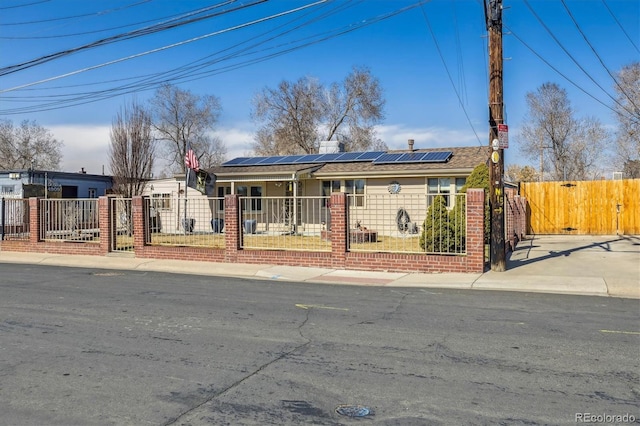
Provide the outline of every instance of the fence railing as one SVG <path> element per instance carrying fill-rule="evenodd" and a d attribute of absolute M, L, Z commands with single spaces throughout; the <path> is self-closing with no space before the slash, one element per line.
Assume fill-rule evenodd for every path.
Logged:
<path fill-rule="evenodd" d="M 242 240 L 241 247 L 248 249 L 275 249 L 286 250 L 331 251 L 331 241 L 329 232 L 331 220 L 329 201 L 331 197 L 321 196 L 313 197 L 307 196 L 301 197 L 239 197 L 239 220 L 242 230 Z"/>
<path fill-rule="evenodd" d="M 30 237 L 30 219 L 29 200 L 20 198 L 11 198 L 2 197 L 0 200 L 0 239 L 5 240 L 28 240 Z"/>
<path fill-rule="evenodd" d="M 100 233 L 99 220 L 98 199 L 40 199 L 40 239 L 46 241 L 90 241 L 99 242 Z"/>
<path fill-rule="evenodd" d="M 386 194 L 384 195 L 348 195 L 348 219 L 349 231 L 348 246 L 350 251 L 412 253 L 455 254 L 466 254 L 466 194 L 429 195 L 415 194 Z"/>
<path fill-rule="evenodd" d="M 224 231 L 224 198 L 217 197 L 205 198 L 200 197 L 196 198 L 172 197 L 170 198 L 146 199 L 144 208 L 148 225 L 148 230 L 145 243 L 153 245 L 188 246 L 195 246 L 215 248 L 225 248 Z"/>

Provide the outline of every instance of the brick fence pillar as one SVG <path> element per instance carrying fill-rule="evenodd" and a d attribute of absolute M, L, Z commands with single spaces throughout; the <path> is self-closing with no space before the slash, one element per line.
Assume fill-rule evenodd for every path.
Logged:
<path fill-rule="evenodd" d="M 144 212 L 145 210 L 145 198 L 149 197 L 135 196 L 132 199 L 132 207 L 133 232 L 134 242 L 134 251 L 139 250 L 143 250 L 147 240 L 146 233 L 148 230 Z"/>
<path fill-rule="evenodd" d="M 518 195 L 514 198 L 516 199 L 516 204 L 518 212 L 516 231 L 519 239 L 523 239 L 526 232 L 526 199 Z"/>
<path fill-rule="evenodd" d="M 40 205 L 40 198 L 33 197 L 29 199 L 29 229 L 30 233 L 29 238 L 29 244 L 35 244 L 40 241 L 41 214 Z"/>
<path fill-rule="evenodd" d="M 225 262 L 230 263 L 234 263 L 237 261 L 238 253 L 242 244 L 242 233 L 239 215 L 239 198 L 237 194 L 225 195 L 224 204 L 224 219 L 225 241 Z"/>
<path fill-rule="evenodd" d="M 105 254 L 109 252 L 113 246 L 112 225 L 111 227 L 112 216 L 110 213 L 111 204 L 110 200 L 106 195 L 98 198 L 98 203 L 100 238 L 100 251 Z"/>
<path fill-rule="evenodd" d="M 469 189 L 467 192 L 466 212 L 467 216 L 467 231 L 466 235 L 467 255 L 467 272 L 484 272 L 484 208 L 485 198 L 484 189 Z"/>
<path fill-rule="evenodd" d="M 332 254 L 331 259 L 332 268 L 344 268 L 346 263 L 347 242 L 348 234 L 348 213 L 347 198 L 345 193 L 333 193 L 330 199 L 330 229 Z"/>

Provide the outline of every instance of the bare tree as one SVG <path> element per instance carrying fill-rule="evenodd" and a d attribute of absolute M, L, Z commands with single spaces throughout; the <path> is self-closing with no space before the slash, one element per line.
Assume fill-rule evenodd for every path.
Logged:
<path fill-rule="evenodd" d="M 354 68 L 341 84 L 334 83 L 328 88 L 324 87 L 315 78 L 305 77 L 294 83 L 282 81 L 276 89 L 266 88 L 253 99 L 253 119 L 263 124 L 256 133 L 253 148 L 257 155 L 280 155 L 318 152 L 319 144 L 321 140 L 338 140 L 344 144 L 347 151 L 364 150 L 374 147 L 387 147 L 375 134 L 374 126 L 384 118 L 384 100 L 379 82 L 366 68 Z"/>
<path fill-rule="evenodd" d="M 640 135 L 640 62 L 634 62 L 624 67 L 618 74 L 617 83 L 615 87 L 617 94 L 617 102 L 615 106 L 615 117 L 618 123 L 618 128 L 616 133 L 615 148 L 615 152 L 616 158 L 614 162 L 616 169 L 625 171 L 625 177 L 634 178 L 640 177 Z"/>
<path fill-rule="evenodd" d="M 277 89 L 266 88 L 253 99 L 254 108 L 253 115 L 256 120 L 264 122 L 263 126 L 258 130 L 255 139 L 254 150 L 257 155 L 281 155 L 317 152 L 319 136 L 318 130 L 323 113 L 322 102 L 322 88 L 315 78 L 305 77 L 294 83 L 283 81 L 279 84 Z"/>
<path fill-rule="evenodd" d="M 568 97 L 566 91 L 554 83 L 545 83 L 534 92 L 529 92 L 526 97 L 528 110 L 520 136 L 521 150 L 531 161 L 540 160 L 541 174 L 552 180 L 572 179 L 577 180 L 594 178 L 602 166 L 603 154 L 608 146 L 609 136 L 598 120 L 591 118 L 577 119 Z"/>
<path fill-rule="evenodd" d="M 529 165 L 522 166 L 517 164 L 511 164 L 506 168 L 505 173 L 505 180 L 514 183 L 527 182 L 531 182 L 539 180 L 539 175 L 535 168 Z"/>
<path fill-rule="evenodd" d="M 23 120 L 19 127 L 15 127 L 11 120 L 0 120 L 0 169 L 26 169 L 30 168 L 39 169 L 59 170 L 62 155 L 61 150 L 64 142 L 55 139 L 49 131 L 33 121 Z"/>
<path fill-rule="evenodd" d="M 113 121 L 110 133 L 110 144 L 109 148 L 110 166 L 114 182 L 114 188 L 117 192 L 125 197 L 131 197 L 135 195 L 141 195 L 153 170 L 156 144 L 152 131 L 152 122 L 150 113 L 135 102 L 122 108 Z"/>
<path fill-rule="evenodd" d="M 162 149 L 171 172 L 186 172 L 184 158 L 189 144 L 199 158 L 205 160 L 202 167 L 205 168 L 223 161 L 226 154 L 226 149 L 222 141 L 211 135 L 222 109 L 218 98 L 210 95 L 199 96 L 192 93 L 167 84 L 157 90 L 154 97 L 151 101 L 154 116 L 153 125 L 158 139 L 167 142 Z"/>

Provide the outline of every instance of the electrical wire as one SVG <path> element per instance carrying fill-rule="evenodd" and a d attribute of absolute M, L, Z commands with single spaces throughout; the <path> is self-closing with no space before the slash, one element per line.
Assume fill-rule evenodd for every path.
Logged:
<path fill-rule="evenodd" d="M 165 22 L 133 31 L 108 37 L 74 48 L 61 51 L 21 63 L 0 68 L 0 76 L 2 76 L 26 69 L 85 50 L 107 45 L 118 41 L 127 40 L 171 29 L 203 20 L 229 13 L 268 1 L 269 0 L 257 0 L 252 3 L 243 5 L 229 10 L 213 13 L 179 22 L 174 22 L 179 18 L 175 18 Z M 229 1 L 205 8 L 206 12 L 232 3 L 236 0 L 227 0 Z M 201 13 L 202 9 L 198 11 L 186 14 L 187 17 L 196 14 Z"/>
<path fill-rule="evenodd" d="M 0 7 L 0 10 L 16 9 L 18 8 L 30 6 L 48 2 L 51 0 L 43 0 L 39 1 L 30 3 L 22 4 L 23 5 L 8 6 Z"/>
<path fill-rule="evenodd" d="M 2 23 L 1 26 L 14 26 L 29 25 L 41 23 L 52 22 L 72 19 L 95 16 L 102 16 L 114 12 L 126 9 L 133 7 L 152 1 L 153 0 L 142 0 L 138 2 L 117 8 L 84 14 L 68 16 L 56 18 L 51 18 L 42 20 L 21 22 L 7 23 Z"/>
<path fill-rule="evenodd" d="M 615 113 L 618 112 L 610 106 L 599 99 L 587 91 L 558 69 L 554 66 L 520 37 L 507 25 L 503 21 L 503 26 L 509 30 L 510 34 L 514 37 L 528 49 L 543 62 L 559 75 L 579 90 L 606 108 Z M 632 117 L 627 117 L 633 120 L 635 119 Z"/>
<path fill-rule="evenodd" d="M 531 6 L 528 1 L 529 0 L 524 0 L 524 4 L 528 7 L 531 12 L 538 21 L 554 40 L 567 55 L 590 80 L 607 95 L 610 99 L 628 112 L 631 113 L 631 112 L 627 110 L 625 106 L 623 105 L 613 96 L 598 83 L 593 77 L 574 57 L 564 46 L 553 33 L 549 28 L 536 13 Z"/>
<path fill-rule="evenodd" d="M 640 50 L 633 40 L 629 35 L 615 15 L 608 5 L 605 0 L 602 0 L 602 2 L 614 20 L 632 45 L 639 54 Z"/>
<path fill-rule="evenodd" d="M 579 25 L 577 21 L 566 4 L 565 0 L 561 0 L 564 7 L 577 29 L 580 33 L 585 41 L 599 61 L 600 63 L 610 76 L 621 93 L 627 98 L 630 103 L 636 110 L 640 110 L 632 98 L 619 83 L 617 79 L 606 65 Z M 627 111 L 631 113 L 633 111 Z"/>
<path fill-rule="evenodd" d="M 294 42 L 292 46 L 273 52 L 257 58 L 252 58 L 238 64 L 234 64 L 197 74 L 190 74 L 178 80 L 183 82 L 192 81 L 258 63 L 290 52 L 314 44 L 354 31 L 364 26 L 372 25 L 423 4 L 429 0 L 423 0 L 411 5 L 377 17 L 363 20 L 357 23 L 332 32 L 326 32 L 322 37 L 314 36 Z M 109 89 L 99 92 L 88 92 L 85 96 L 63 95 L 65 99 L 42 105 L 5 110 L 0 112 L 6 114 L 14 114 L 28 112 L 44 111 L 59 108 L 63 105 L 68 106 L 73 106 L 97 101 L 122 94 L 130 93 L 153 88 L 165 83 L 179 81 L 174 78 L 160 79 L 156 78 L 154 82 L 133 84 L 113 89 Z M 257 52 L 246 52 L 241 55 L 236 54 L 214 61 L 219 62 L 241 56 L 249 56 Z M 328 12 L 327 17 L 332 13 Z M 271 50 L 279 47 L 275 46 Z"/>
<path fill-rule="evenodd" d="M 473 124 L 463 103 L 458 90 L 457 89 L 445 60 L 434 32 L 430 22 L 426 13 L 423 7 L 421 7 L 422 12 L 427 25 L 436 47 L 438 53 L 443 64 L 454 91 L 456 95 L 462 109 L 467 120 L 481 147 L 483 145 Z"/>

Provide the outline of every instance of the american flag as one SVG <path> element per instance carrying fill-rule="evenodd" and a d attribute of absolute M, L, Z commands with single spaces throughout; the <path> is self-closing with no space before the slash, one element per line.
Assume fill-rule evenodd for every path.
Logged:
<path fill-rule="evenodd" d="M 187 168 L 197 171 L 199 170 L 199 163 L 197 158 L 193 150 L 189 149 L 186 154 L 185 157 L 185 164 Z"/>

